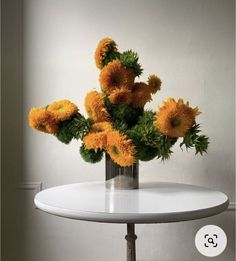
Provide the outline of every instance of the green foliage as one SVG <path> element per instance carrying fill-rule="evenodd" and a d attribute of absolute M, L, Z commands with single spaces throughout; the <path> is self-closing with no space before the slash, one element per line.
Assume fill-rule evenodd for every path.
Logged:
<path fill-rule="evenodd" d="M 73 120 L 69 120 L 61 122 L 59 127 L 59 131 L 56 135 L 57 139 L 63 143 L 67 144 L 71 143 L 70 142 L 73 138 L 74 137 L 72 133 L 71 132 L 71 127 Z"/>
<path fill-rule="evenodd" d="M 123 65 L 127 68 L 132 68 L 134 71 L 136 76 L 140 76 L 141 75 L 143 70 L 138 62 L 138 60 L 139 58 L 137 53 L 131 50 L 129 50 L 122 53 L 119 58 Z"/>
<path fill-rule="evenodd" d="M 116 59 L 119 59 L 120 55 L 120 53 L 115 51 L 114 50 L 110 45 L 110 48 L 108 52 L 107 52 L 105 57 L 104 58 L 102 62 L 104 67 L 106 64 L 107 66 L 107 64 Z"/>
<path fill-rule="evenodd" d="M 127 129 L 132 127 L 133 126 L 137 123 L 139 118 L 143 113 L 143 108 L 134 108 L 131 106 L 124 104 L 111 104 L 107 96 L 104 99 L 105 104 L 108 112 L 111 118 L 112 123 L 114 128 L 122 132 L 123 132 Z"/>
<path fill-rule="evenodd" d="M 83 159 L 87 162 L 92 163 L 96 163 L 100 161 L 101 161 L 101 160 L 103 156 L 103 151 L 101 150 L 96 151 L 91 149 L 92 150 L 86 149 L 84 145 L 83 144 L 80 148 L 80 153 Z"/>
<path fill-rule="evenodd" d="M 142 125 L 145 126 L 143 125 L 153 126 L 153 123 L 155 119 L 155 115 L 156 113 L 150 110 L 146 110 L 142 116 L 142 117 L 139 118 L 138 124 Z"/>
<path fill-rule="evenodd" d="M 71 133 L 72 133 L 74 138 L 76 139 L 80 139 L 82 140 L 84 136 L 88 133 L 91 127 L 92 123 L 93 122 L 89 119 L 87 119 L 79 113 L 77 113 L 73 119 L 70 128 Z"/>
<path fill-rule="evenodd" d="M 136 124 L 138 120 L 138 119 L 143 112 L 143 108 L 136 108 L 136 109 L 128 105 L 124 104 L 116 104 L 118 105 L 113 105 L 111 109 L 110 114 L 114 122 L 119 122 L 120 124 L 118 125 L 122 126 L 126 125 L 129 128 Z"/>
<path fill-rule="evenodd" d="M 136 146 L 138 159 L 143 160 L 150 160 L 155 157 L 160 158 L 164 160 L 168 159 L 172 153 L 171 148 L 177 140 L 177 138 L 172 138 L 161 134 L 155 127 L 153 123 L 155 119 L 155 113 L 151 111 L 145 111 L 143 115 L 139 119 L 138 124 L 126 132 L 129 138 L 131 138 Z"/>
<path fill-rule="evenodd" d="M 162 160 L 166 160 L 170 158 L 170 156 L 173 152 L 172 153 L 171 147 L 176 143 L 177 139 L 178 138 L 174 138 L 170 137 L 160 134 L 159 135 L 159 142 L 157 138 L 157 142 L 156 145 L 158 149 L 158 158 L 161 158 Z"/>
<path fill-rule="evenodd" d="M 90 119 L 87 119 L 79 113 L 76 113 L 71 119 L 61 122 L 60 123 L 59 128 L 59 132 L 55 135 L 58 139 L 60 141 L 68 145 L 73 138 L 78 139 L 83 139 L 83 138 L 89 131 L 92 123 Z"/>
<path fill-rule="evenodd" d="M 128 127 L 127 122 L 126 124 L 125 120 L 116 120 L 112 122 L 112 124 L 113 128 L 120 131 L 120 132 L 125 133 L 127 131 Z"/>
<path fill-rule="evenodd" d="M 137 151 L 136 156 L 139 160 L 144 161 L 149 161 L 153 159 L 158 156 L 158 152 L 159 153 L 157 149 L 150 146 L 141 145 L 140 143 L 141 146 L 137 148 L 136 146 Z"/>
<path fill-rule="evenodd" d="M 196 154 L 200 153 L 201 155 L 205 152 L 206 154 L 208 147 L 209 143 L 209 139 L 207 136 L 203 135 L 199 135 L 199 132 L 201 132 L 199 124 L 196 124 L 188 131 L 183 139 L 182 143 L 180 145 L 181 149 L 184 144 L 186 148 L 187 149 L 195 147 Z"/>

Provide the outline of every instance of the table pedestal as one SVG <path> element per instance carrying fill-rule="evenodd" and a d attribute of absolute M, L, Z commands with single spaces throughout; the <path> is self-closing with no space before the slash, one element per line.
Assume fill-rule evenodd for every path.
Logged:
<path fill-rule="evenodd" d="M 135 241 L 137 238 L 137 236 L 135 234 L 135 224 L 131 223 L 132 224 L 128 223 L 127 226 L 127 236 L 126 234 L 125 238 L 127 241 L 127 261 L 136 261 L 136 254 L 135 245 Z"/>

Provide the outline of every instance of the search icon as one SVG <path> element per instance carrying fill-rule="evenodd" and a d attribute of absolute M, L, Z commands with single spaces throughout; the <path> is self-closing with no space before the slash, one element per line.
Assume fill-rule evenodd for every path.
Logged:
<path fill-rule="evenodd" d="M 209 237 L 211 238 L 208 238 L 208 243 L 213 244 L 215 244 L 213 238 Z"/>
<path fill-rule="evenodd" d="M 227 237 L 224 231 L 219 227 L 215 225 L 206 225 L 198 230 L 195 237 L 195 244 L 198 251 L 203 255 L 209 257 L 215 257 L 221 254 L 225 249 L 227 245 Z"/>

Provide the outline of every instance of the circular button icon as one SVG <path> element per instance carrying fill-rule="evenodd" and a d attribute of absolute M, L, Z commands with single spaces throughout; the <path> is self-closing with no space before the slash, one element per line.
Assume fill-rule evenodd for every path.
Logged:
<path fill-rule="evenodd" d="M 203 255 L 209 257 L 214 257 L 219 255 L 225 250 L 227 243 L 227 237 L 224 231 L 219 227 L 215 225 L 207 225 L 203 227 L 202 227 L 197 233 L 195 237 L 195 244 L 198 251 Z"/>

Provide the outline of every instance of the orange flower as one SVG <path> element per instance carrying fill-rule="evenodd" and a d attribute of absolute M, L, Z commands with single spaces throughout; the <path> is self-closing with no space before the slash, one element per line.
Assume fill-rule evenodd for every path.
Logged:
<path fill-rule="evenodd" d="M 107 141 L 107 137 L 105 133 L 88 133 L 83 139 L 84 144 L 87 149 L 94 149 L 96 152 L 99 149 L 104 149 L 106 147 Z"/>
<path fill-rule="evenodd" d="M 112 130 L 112 126 L 110 122 L 103 121 L 105 122 L 98 122 L 93 124 L 90 130 L 90 131 L 94 133 L 103 132 L 107 132 L 111 130 Z"/>
<path fill-rule="evenodd" d="M 53 134 L 57 133 L 59 129 L 58 126 L 57 122 L 51 113 L 44 108 L 32 108 L 29 113 L 29 126 L 33 129 L 43 132 Z"/>
<path fill-rule="evenodd" d="M 95 63 L 97 67 L 97 68 L 102 69 L 104 65 L 104 60 L 109 52 L 117 52 L 117 46 L 115 42 L 110 38 L 103 38 L 99 43 L 97 47 L 94 55 Z"/>
<path fill-rule="evenodd" d="M 112 130 L 112 125 L 108 122 L 101 122 L 93 124 L 90 130 L 90 131 L 83 139 L 84 144 L 87 149 L 95 149 L 93 150 L 104 149 L 107 145 L 107 132 L 111 130 Z"/>
<path fill-rule="evenodd" d="M 136 150 L 135 152 L 135 147 L 130 139 L 127 139 L 124 135 L 119 132 L 114 130 L 107 133 L 107 152 L 110 156 L 113 161 L 119 165 L 123 167 L 127 167 L 132 165 L 136 162 L 135 156 Z"/>
<path fill-rule="evenodd" d="M 155 75 L 150 75 L 148 79 L 148 84 L 150 88 L 151 93 L 154 94 L 158 91 L 160 90 L 162 82 L 161 81 L 159 77 Z"/>
<path fill-rule="evenodd" d="M 131 91 L 123 88 L 119 89 L 117 89 L 112 92 L 109 97 L 110 102 L 114 104 L 130 104 L 132 100 L 132 96 Z"/>
<path fill-rule="evenodd" d="M 142 82 L 137 82 L 139 83 L 135 83 L 133 87 L 133 93 L 132 91 L 133 97 L 132 104 L 134 108 L 139 107 L 144 107 L 147 102 L 151 101 L 151 96 L 150 89 L 148 85 Z"/>
<path fill-rule="evenodd" d="M 119 60 L 114 60 L 111 62 L 101 70 L 100 76 L 99 80 L 102 88 L 107 94 L 111 94 L 114 90 L 122 88 L 129 89 L 131 89 L 133 85 L 135 76 L 134 71 L 131 69 L 126 69 Z"/>
<path fill-rule="evenodd" d="M 50 111 L 53 115 L 56 120 L 60 121 L 64 121 L 69 119 L 75 114 L 78 112 L 78 107 L 73 103 L 68 100 L 64 99 L 65 100 L 56 101 L 51 104 L 47 107 L 47 111 Z"/>
<path fill-rule="evenodd" d="M 85 102 L 85 107 L 88 114 L 90 118 L 96 122 L 107 121 L 108 121 L 109 115 L 106 109 L 103 98 L 103 94 L 96 91 L 91 91 L 86 95 Z"/>
<path fill-rule="evenodd" d="M 159 110 L 156 114 L 156 120 L 154 124 L 159 131 L 165 135 L 172 137 L 183 137 L 186 133 L 195 123 L 195 117 L 200 114 L 198 107 L 193 108 L 189 107 L 189 103 L 187 101 L 186 105 L 181 98 L 176 102 L 173 98 L 169 98 L 164 104 L 163 106 L 159 108 Z"/>

